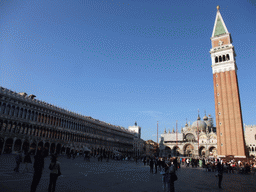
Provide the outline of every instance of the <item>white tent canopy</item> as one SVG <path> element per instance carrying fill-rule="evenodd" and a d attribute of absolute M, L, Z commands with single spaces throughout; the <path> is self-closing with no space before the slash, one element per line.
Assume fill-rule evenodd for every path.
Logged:
<path fill-rule="evenodd" d="M 119 154 L 123 154 L 121 152 L 114 150 L 113 149 L 113 153 Z"/>
<path fill-rule="evenodd" d="M 85 147 L 82 149 L 85 151 L 89 151 L 90 153 L 91 150 L 89 148 Z"/>

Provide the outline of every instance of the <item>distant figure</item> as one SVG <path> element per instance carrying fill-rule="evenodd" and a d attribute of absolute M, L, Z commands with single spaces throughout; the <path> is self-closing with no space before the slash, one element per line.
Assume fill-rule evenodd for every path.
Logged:
<path fill-rule="evenodd" d="M 44 157 L 42 153 L 42 150 L 38 149 L 37 153 L 34 157 L 35 161 L 34 162 L 34 171 L 33 180 L 31 186 L 31 192 L 35 192 L 38 184 L 39 184 L 42 174 L 42 171 L 44 167 Z"/>
<path fill-rule="evenodd" d="M 14 169 L 15 172 L 19 172 L 19 168 L 21 161 L 22 163 L 22 159 L 21 152 L 23 151 L 19 151 L 16 156 L 15 158 L 16 162 L 16 167 Z"/>
<path fill-rule="evenodd" d="M 57 156 L 53 156 L 51 162 L 49 166 L 50 171 L 51 169 L 50 177 L 50 181 L 48 189 L 48 192 L 55 192 L 56 183 L 58 176 L 62 175 L 61 174 L 60 169 L 60 164 L 57 160 Z"/>
<path fill-rule="evenodd" d="M 190 162 L 188 158 L 186 160 L 187 167 L 189 167 L 189 164 Z"/>

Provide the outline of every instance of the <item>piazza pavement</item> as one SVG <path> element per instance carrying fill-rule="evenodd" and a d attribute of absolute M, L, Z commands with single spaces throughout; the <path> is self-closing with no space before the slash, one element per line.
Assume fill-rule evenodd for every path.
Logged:
<path fill-rule="evenodd" d="M 113 160 L 98 162 L 97 158 L 91 158 L 90 162 L 84 161 L 82 157 L 78 157 L 74 160 L 65 158 L 67 156 L 61 156 L 57 159 L 61 164 L 61 171 L 63 175 L 58 178 L 56 186 L 56 192 L 117 192 L 159 192 L 163 191 L 162 186 L 162 177 L 159 172 L 156 174 L 150 174 L 149 166 L 144 166 L 140 160 L 137 164 L 132 161 L 119 161 Z M 177 172 L 178 179 L 175 183 L 175 192 L 219 191 L 237 191 L 256 192 L 256 175 L 251 175 L 232 174 L 224 173 L 222 185 L 223 189 L 219 189 L 217 183 L 218 182 L 214 172 L 206 172 L 205 169 L 199 168 L 187 168 L 183 166 Z M 30 164 L 30 173 L 21 173 L 25 165 L 21 164 L 20 169 L 20 173 L 15 173 L 13 170 L 15 166 L 15 155 L 5 154 L 0 156 L 0 192 L 29 192 L 33 176 L 32 164 Z M 37 188 L 37 192 L 44 192 L 48 189 L 50 170 L 48 169 L 50 162 L 50 156 L 45 159 L 45 166 L 41 180 Z"/>

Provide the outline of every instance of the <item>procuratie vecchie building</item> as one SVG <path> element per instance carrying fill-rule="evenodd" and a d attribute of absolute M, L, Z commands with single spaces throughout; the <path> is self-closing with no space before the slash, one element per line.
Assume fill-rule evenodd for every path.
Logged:
<path fill-rule="evenodd" d="M 31 150 L 35 153 L 39 147 L 46 149 L 50 153 L 56 153 L 83 152 L 87 151 L 93 155 L 102 154 L 104 155 L 121 152 L 125 155 L 132 155 L 133 151 L 134 133 L 124 128 L 106 123 L 90 117 L 71 112 L 42 101 L 36 100 L 34 95 L 28 95 L 25 93 L 17 93 L 6 88 L 0 87 L 0 153 L 14 153 L 17 151 L 26 149 Z"/>

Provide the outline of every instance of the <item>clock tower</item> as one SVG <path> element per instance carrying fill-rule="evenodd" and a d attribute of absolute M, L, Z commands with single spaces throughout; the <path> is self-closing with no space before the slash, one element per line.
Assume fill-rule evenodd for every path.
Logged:
<path fill-rule="evenodd" d="M 238 158 L 245 158 L 245 146 L 242 115 L 237 74 L 237 67 L 235 59 L 236 55 L 232 41 L 231 34 L 229 33 L 220 13 L 218 5 L 217 8 L 217 12 L 213 30 L 211 40 L 212 44 L 212 48 L 210 51 L 212 63 L 213 81 L 214 87 L 215 109 L 216 120 L 217 138 L 217 149 L 219 157 L 224 157 L 229 155 L 233 155 Z"/>

